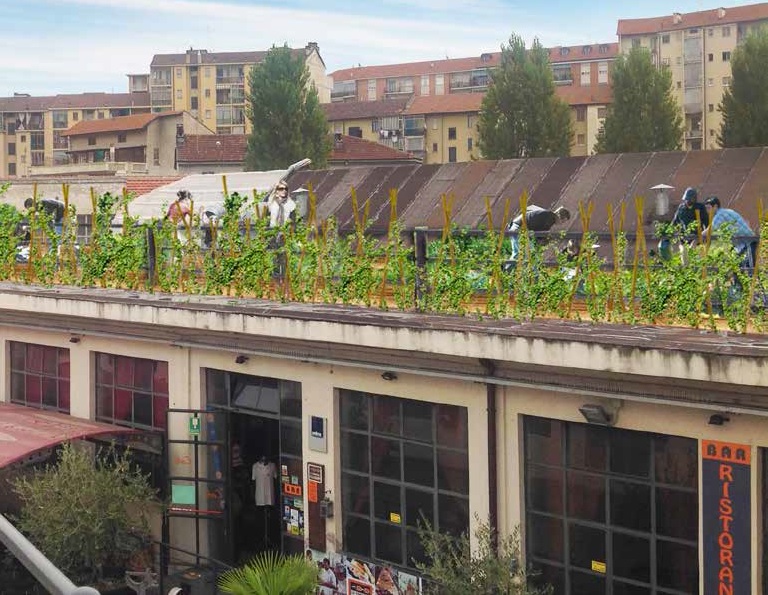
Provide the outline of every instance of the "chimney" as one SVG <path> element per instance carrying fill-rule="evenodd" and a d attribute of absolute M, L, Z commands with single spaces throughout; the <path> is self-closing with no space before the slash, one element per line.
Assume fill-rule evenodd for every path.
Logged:
<path fill-rule="evenodd" d="M 482 53 L 480 57 L 482 63 L 487 63 L 491 61 L 492 57 L 493 56 L 489 53 Z"/>
<path fill-rule="evenodd" d="M 309 42 L 308 42 L 305 48 L 305 52 L 308 56 L 313 51 L 317 51 L 319 54 L 319 46 L 317 42 L 311 41 Z"/>
<path fill-rule="evenodd" d="M 682 21 L 682 14 L 678 12 L 674 12 L 672 16 L 673 22 L 675 24 L 680 24 Z"/>
<path fill-rule="evenodd" d="M 340 149 L 343 147 L 343 143 L 342 134 L 340 133 L 334 133 L 334 149 Z"/>
<path fill-rule="evenodd" d="M 720 19 L 724 18 L 726 14 L 726 12 L 725 8 L 721 7 L 717 10 L 718 18 Z"/>

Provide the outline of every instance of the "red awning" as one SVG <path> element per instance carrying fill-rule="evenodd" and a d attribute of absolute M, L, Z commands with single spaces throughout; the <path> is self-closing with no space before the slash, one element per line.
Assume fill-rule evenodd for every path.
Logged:
<path fill-rule="evenodd" d="M 14 404 L 0 402 L 0 468 L 22 461 L 40 451 L 70 440 L 114 434 L 136 433 L 133 429 L 78 418 L 62 413 L 37 409 Z"/>

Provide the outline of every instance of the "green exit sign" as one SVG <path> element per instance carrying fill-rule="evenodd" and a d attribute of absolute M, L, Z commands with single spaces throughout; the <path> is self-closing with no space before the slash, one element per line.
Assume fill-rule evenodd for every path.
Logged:
<path fill-rule="evenodd" d="M 190 436 L 199 436 L 201 429 L 201 418 L 196 415 L 189 417 L 188 430 Z"/>

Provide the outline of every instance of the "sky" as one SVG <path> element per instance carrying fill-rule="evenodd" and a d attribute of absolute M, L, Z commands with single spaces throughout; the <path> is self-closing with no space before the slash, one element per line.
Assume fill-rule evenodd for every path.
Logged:
<path fill-rule="evenodd" d="M 513 32 L 521 36 L 529 43 L 537 36 L 545 46 L 586 44 L 615 41 L 618 18 L 641 18 L 744 4 L 722 0 L 708 5 L 701 0 L 647 0 L 626 4 L 612 0 L 540 0 L 327 0 L 323 2 L 301 0 L 0 0 L 0 23 L 4 23 L 0 44 L 0 98 L 18 92 L 43 95 L 92 91 L 127 92 L 127 73 L 147 73 L 154 53 L 181 53 L 190 47 L 212 51 L 266 50 L 274 44 L 304 47 L 309 40 L 318 42 L 328 73 L 353 66 L 465 57 L 498 50 Z"/>

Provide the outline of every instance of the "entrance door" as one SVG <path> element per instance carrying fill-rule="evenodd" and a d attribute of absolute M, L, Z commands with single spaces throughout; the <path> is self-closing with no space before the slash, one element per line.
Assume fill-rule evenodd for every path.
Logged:
<path fill-rule="evenodd" d="M 163 542 L 182 548 L 184 552 L 177 550 L 166 552 L 161 561 L 164 573 L 167 568 L 168 554 L 175 559 L 184 559 L 197 565 L 229 560 L 231 556 L 229 539 L 230 531 L 228 508 L 229 497 L 228 430 L 228 416 L 226 412 L 183 409 L 169 409 L 167 415 L 167 437 L 168 491 L 170 503 L 164 515 Z"/>

